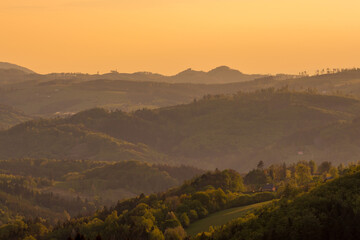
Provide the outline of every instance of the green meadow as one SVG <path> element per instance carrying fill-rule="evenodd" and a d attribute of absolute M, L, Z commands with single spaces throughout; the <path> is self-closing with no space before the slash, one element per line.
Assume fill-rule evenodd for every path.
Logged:
<path fill-rule="evenodd" d="M 186 229 L 187 234 L 191 236 L 193 236 L 201 232 L 208 231 L 209 227 L 212 226 L 218 226 L 223 225 L 234 219 L 238 218 L 243 216 L 250 211 L 265 205 L 271 202 L 272 201 L 265 201 L 267 202 L 263 202 L 249 205 L 240 207 L 232 208 L 217 212 L 213 214 L 211 214 L 207 217 L 193 223 Z"/>

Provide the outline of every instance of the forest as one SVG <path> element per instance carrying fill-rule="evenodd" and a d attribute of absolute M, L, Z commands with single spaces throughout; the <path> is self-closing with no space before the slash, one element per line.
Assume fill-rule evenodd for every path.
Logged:
<path fill-rule="evenodd" d="M 296 239 L 305 231 L 308 235 L 305 239 L 326 239 L 330 236 L 344 234 L 355 240 L 358 229 L 351 221 L 359 221 L 359 215 L 357 210 L 360 184 L 360 165 L 354 164 L 333 166 L 331 162 L 323 162 L 318 165 L 313 161 L 300 161 L 290 165 L 282 164 L 265 167 L 263 162 L 259 162 L 253 169 L 243 176 L 234 170 L 218 170 L 199 173 L 194 177 L 187 180 L 181 185 L 171 187 L 164 191 L 154 191 L 148 194 L 141 193 L 135 197 L 119 200 L 116 204 L 100 207 L 103 203 L 96 200 L 90 200 L 79 197 L 66 201 L 57 195 L 43 193 L 41 189 L 53 184 L 48 177 L 18 177 L 8 174 L 1 174 L 2 201 L 0 201 L 2 210 L 0 233 L 1 239 L 192 239 L 261 239 L 265 236 L 271 239 Z M 200 232 L 195 236 L 187 235 L 186 230 L 191 224 L 221 210 L 251 205 L 257 203 L 266 203 L 261 207 L 255 208 L 244 216 L 225 225 L 210 227 L 209 232 Z M 37 165 L 37 176 L 46 176 Z M 154 166 L 157 170 L 168 169 L 169 166 Z M 276 190 L 265 190 L 269 184 L 274 186 Z M 107 168 L 104 173 L 111 176 L 112 169 Z M 110 188 L 113 181 L 110 176 L 109 184 L 103 188 Z M 46 208 L 52 215 L 38 211 Z M 31 164 L 20 171 L 30 170 Z M 186 172 L 189 168 L 182 167 Z M 12 164 L 7 169 L 11 171 Z M 131 183 L 131 177 L 127 177 Z M 75 166 L 80 163 L 71 164 Z M 130 166 L 124 165 L 126 169 Z"/>
<path fill-rule="evenodd" d="M 4 131 L 0 131 L 0 159 L 17 158 L 40 158 L 72 160 L 84 159 L 100 161 L 113 161 L 136 160 L 150 163 L 188 165 L 208 170 L 219 168 L 232 168 L 241 172 L 250 171 L 254 162 L 264 161 L 268 164 L 290 163 L 305 159 L 314 159 L 318 162 L 331 161 L 336 164 L 356 161 L 360 151 L 357 137 L 359 133 L 360 102 L 357 98 L 341 95 L 330 95 L 320 94 L 311 89 L 304 91 L 293 91 L 286 87 L 278 89 L 268 88 L 249 93 L 241 92 L 231 95 L 207 95 L 191 103 L 151 110 L 145 109 L 129 112 L 118 110 L 111 111 L 101 108 L 90 109 L 71 116 L 35 120 L 24 122 Z"/>
<path fill-rule="evenodd" d="M 0 240 L 360 240 L 360 1 L 246 0 L 151 0 L 0 0 Z"/>
<path fill-rule="evenodd" d="M 348 92 L 346 87 L 357 83 L 358 69 L 340 70 L 309 76 L 266 76 L 234 83 L 208 84 L 170 83 L 164 78 L 158 83 L 150 81 L 161 76 L 144 74 L 150 79 L 139 81 L 143 74 L 124 75 L 114 72 L 99 79 L 94 75 L 64 74 L 40 75 L 33 73 L 23 73 L 21 69 L 8 71 L 10 81 L 12 74 L 23 74 L 24 82 L 0 83 L 0 100 L 7 105 L 0 105 L 0 239 L 25 239 L 30 240 L 65 239 L 69 240 L 130 239 L 172 240 L 195 239 L 339 239 L 341 235 L 354 240 L 359 233 L 356 227 L 360 220 L 358 212 L 360 181 L 358 157 L 360 153 L 360 101 L 355 92 Z M 168 81 L 181 81 L 182 76 L 195 75 L 217 76 L 218 71 L 230 71 L 228 78 L 237 73 L 225 67 L 207 73 L 188 70 Z M 63 101 L 66 95 L 91 100 L 79 105 L 71 99 L 67 103 L 51 102 L 53 92 Z M 77 106 L 65 113 L 52 114 L 59 107 Z M 110 98 L 100 96 L 101 104 L 91 94 L 99 90 Z M 118 105 L 113 99 L 123 104 L 125 99 L 132 99 L 126 107 Z M 128 80 L 115 79 L 121 75 Z M 148 90 L 139 92 L 146 85 Z M 42 106 L 38 101 L 51 105 Z M 17 106 L 26 107 L 19 111 Z M 78 95 L 80 90 L 86 95 Z"/>
<path fill-rule="evenodd" d="M 348 69 L 333 69 L 319 70 L 313 75 L 306 74 L 293 75 L 285 74 L 265 75 L 257 74 L 249 75 L 243 74 L 239 71 L 223 66 L 208 72 L 195 71 L 189 69 L 173 76 L 166 76 L 145 72 L 126 74 L 115 72 L 93 75 L 77 73 L 54 73 L 43 75 L 17 69 L 0 69 L 0 100 L 1 104 L 14 107 L 18 111 L 23 112 L 26 116 L 34 118 L 43 117 L 65 116 L 96 107 L 112 110 L 117 109 L 128 112 L 144 108 L 151 109 L 189 103 L 194 99 L 199 99 L 208 94 L 214 95 L 221 94 L 234 94 L 240 91 L 249 92 L 271 87 L 276 89 L 288 86 L 290 90 L 303 91 L 310 88 L 314 89 L 323 94 L 337 94 L 350 95 L 360 97 L 360 70 L 356 68 Z"/>

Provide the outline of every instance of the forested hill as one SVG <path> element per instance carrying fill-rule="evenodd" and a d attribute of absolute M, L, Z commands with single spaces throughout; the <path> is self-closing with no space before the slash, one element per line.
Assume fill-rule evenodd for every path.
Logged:
<path fill-rule="evenodd" d="M 236 171 L 230 170 L 207 172 L 199 177 L 191 180 L 173 191 L 167 191 L 146 196 L 142 194 L 136 197 L 118 202 L 115 206 L 98 211 L 93 215 L 75 218 L 58 225 L 53 228 L 49 228 L 49 232 L 37 233 L 36 228 L 30 227 L 24 230 L 16 236 L 23 236 L 30 235 L 37 236 L 41 239 L 132 239 L 152 239 L 156 240 L 173 239 L 184 239 L 186 234 L 183 227 L 187 227 L 190 223 L 207 216 L 208 214 L 234 206 L 242 206 L 254 203 L 272 200 L 276 197 L 275 193 L 264 193 L 244 194 L 240 192 L 244 190 L 241 176 Z M 22 229 L 11 222 L 5 229 Z M 77 233 L 83 235 L 84 238 L 76 237 Z M 2 236 L 10 235 L 6 232 Z"/>
<path fill-rule="evenodd" d="M 208 72 L 195 71 L 189 69 L 171 77 L 143 72 L 124 74 L 115 72 L 101 75 L 97 74 L 93 75 L 74 73 L 57 73 L 44 75 L 36 74 L 28 74 L 18 69 L 0 69 L 0 102 L 20 110 L 30 116 L 43 117 L 68 115 L 96 107 L 111 109 L 120 109 L 128 112 L 143 108 L 156 108 L 189 103 L 195 98 L 201 98 L 207 94 L 231 94 L 241 91 L 248 92 L 270 87 L 279 88 L 287 86 L 291 89 L 303 91 L 308 88 L 316 88 L 318 92 L 330 94 L 340 92 L 360 97 L 360 69 L 350 69 L 313 76 L 297 76 L 280 74 L 273 76 L 265 76 L 245 75 L 238 71 L 224 67 L 220 67 Z M 242 76 L 247 76 L 245 80 Z"/>
<path fill-rule="evenodd" d="M 4 105 L 0 104 L 0 130 L 3 129 L 5 129 L 12 126 L 31 119 L 31 118 L 27 116 L 21 112 L 11 107 Z"/>
<path fill-rule="evenodd" d="M 27 74 L 34 74 L 35 72 L 27 68 L 14 64 L 6 62 L 0 62 L 0 68 L 1 70 L 5 70 L 14 69 L 19 70 Z"/>
<path fill-rule="evenodd" d="M 131 160 L 138 160 L 152 162 L 163 162 L 165 158 L 164 154 L 158 153 L 142 143 L 132 143 L 112 137 L 103 133 L 92 131 L 79 124 L 60 124 L 55 120 L 35 120 L 30 122 L 26 122 L 16 126 L 6 131 L 0 132 L 0 159 L 19 158 L 39 158 L 62 159 L 81 159 L 110 161 Z"/>
<path fill-rule="evenodd" d="M 321 164 L 315 176 L 316 165 L 310 162 L 302 161 L 288 167 L 284 165 L 278 165 L 278 170 L 285 171 L 282 176 L 271 173 L 271 169 L 258 169 L 250 172 L 245 176 L 245 180 L 256 171 L 268 175 L 264 180 L 272 182 L 278 187 L 276 192 L 264 192 L 242 193 L 251 186 L 243 184 L 243 180 L 239 173 L 233 170 L 217 170 L 207 172 L 186 182 L 182 185 L 164 192 L 154 193 L 149 195 L 141 194 L 136 197 L 120 201 L 114 206 L 100 210 L 95 213 L 72 218 L 68 221 L 55 225 L 46 225 L 38 219 L 28 221 L 29 225 L 24 227 L 24 220 L 16 219 L 1 227 L 0 236 L 9 240 L 9 236 L 34 236 L 38 239 L 132 239 L 180 240 L 189 239 L 205 240 L 252 239 L 258 240 L 267 239 L 293 239 L 357 239 L 359 232 L 359 220 L 358 201 L 360 193 L 360 166 L 352 164 L 348 166 L 330 167 L 327 171 L 323 168 L 328 162 Z M 198 234 L 195 238 L 186 235 L 184 229 L 188 229 L 199 220 L 209 220 L 210 216 L 226 209 L 233 211 L 244 206 L 249 207 L 247 214 L 221 227 L 217 227 L 216 222 L 210 221 L 210 232 Z M 259 209 L 254 208 L 253 203 L 260 203 L 263 207 Z M 324 179 L 330 171 L 333 177 Z M 281 177 L 275 181 L 275 176 Z M 41 226 L 44 231 L 38 231 Z M 322 172 L 323 176 L 318 174 Z"/>
<path fill-rule="evenodd" d="M 337 138 L 341 132 L 335 130 L 341 126 L 349 132 L 357 130 L 356 118 L 360 116 L 360 103 L 358 99 L 343 96 L 321 95 L 311 91 L 295 92 L 283 88 L 278 90 L 267 89 L 249 93 L 240 93 L 233 95 L 209 95 L 200 100 L 188 104 L 151 110 L 144 109 L 129 113 L 118 111 L 109 112 L 103 109 L 94 109 L 78 113 L 72 117 L 47 120 L 37 120 L 18 125 L 9 130 L 0 133 L 0 154 L 1 158 L 14 157 L 40 157 L 110 160 L 127 160 L 131 158 L 152 162 L 161 161 L 190 164 L 203 168 L 228 167 L 243 171 L 249 170 L 257 161 L 264 160 L 268 164 L 305 159 L 323 160 L 324 156 L 335 163 L 343 160 L 342 156 L 346 156 L 347 161 L 357 160 L 360 150 L 355 143 L 348 137 Z M 345 149 L 333 148 L 340 140 Z M 353 151 L 350 157 L 347 151 L 350 147 Z M 286 143 L 280 148 L 280 143 Z"/>
<path fill-rule="evenodd" d="M 350 239 L 356 240 L 360 234 L 360 214 L 358 209 L 359 205 L 360 191 L 360 171 L 334 180 L 315 189 L 311 192 L 297 198 L 292 201 L 288 199 L 284 199 L 277 204 L 263 209 L 254 215 L 250 215 L 245 218 L 241 218 L 218 229 L 210 233 L 198 235 L 197 240 L 235 240 L 239 239 L 248 240 L 259 240 L 263 239 L 274 240 L 301 239 L 307 240 Z"/>

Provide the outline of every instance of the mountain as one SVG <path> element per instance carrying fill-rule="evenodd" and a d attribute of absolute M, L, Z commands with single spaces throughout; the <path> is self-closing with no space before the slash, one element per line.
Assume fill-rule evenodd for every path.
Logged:
<path fill-rule="evenodd" d="M 240 93 L 232 95 L 208 95 L 189 104 L 151 110 L 145 109 L 128 113 L 120 111 L 110 111 L 98 108 L 81 112 L 70 117 L 27 122 L 0 133 L 0 154 L 1 158 L 18 157 L 36 157 L 109 160 L 113 161 L 134 159 L 151 162 L 166 162 L 187 164 L 203 168 L 232 168 L 242 171 L 251 170 L 261 159 L 268 165 L 305 159 L 324 160 L 324 156 L 336 163 L 343 161 L 355 161 L 360 153 L 355 141 L 350 136 L 336 137 L 343 131 L 335 131 L 343 125 L 347 132 L 357 132 L 354 121 L 360 116 L 360 100 L 345 96 L 316 94 L 310 91 L 300 92 L 291 91 L 286 88 L 275 90 L 271 88 L 249 93 Z M 333 147 L 340 143 L 343 148 Z M 352 146 L 352 151 L 346 151 Z"/>
<path fill-rule="evenodd" d="M 283 81 L 279 81 L 274 84 L 273 87 L 287 86 L 292 89 L 298 90 L 310 88 L 316 91 L 323 93 L 333 93 L 340 92 L 344 94 L 349 94 L 355 96 L 360 96 L 360 68 L 355 68 L 353 69 L 344 69 L 340 71 L 334 72 L 318 75 L 284 79 Z"/>
<path fill-rule="evenodd" d="M 0 69 L 0 102 L 19 109 L 28 115 L 39 117 L 58 116 L 71 114 L 91 108 L 102 107 L 109 109 L 121 109 L 127 111 L 144 108 L 156 108 L 191 102 L 195 98 L 199 98 L 206 94 L 234 93 L 244 88 L 239 84 L 244 81 L 251 80 L 262 75 L 247 75 L 227 67 L 220 67 L 207 72 L 188 70 L 173 76 L 166 76 L 149 72 L 121 73 L 114 71 L 102 75 L 96 74 L 92 75 L 77 73 L 55 73 L 43 75 L 34 73 L 30 74 L 18 69 Z M 223 84 L 230 82 L 236 83 Z"/>
<path fill-rule="evenodd" d="M 163 75 L 155 73 L 147 72 L 124 73 L 120 73 L 116 71 L 112 71 L 101 75 L 88 75 L 87 80 L 101 79 L 112 80 L 116 80 L 139 81 L 143 82 L 146 81 L 156 82 L 179 83 L 208 84 L 223 84 L 228 83 L 250 81 L 259 78 L 268 76 L 267 75 L 255 74 L 245 74 L 237 70 L 230 68 L 226 66 L 220 66 L 207 72 L 203 71 L 199 71 L 189 68 L 177 74 L 168 76 Z"/>
<path fill-rule="evenodd" d="M 164 154 L 160 154 L 143 144 L 136 144 L 114 138 L 99 132 L 90 131 L 81 125 L 65 124 L 60 124 L 55 120 L 35 120 L 18 125 L 6 131 L 0 132 L 0 159 L 35 157 L 33 158 L 68 159 L 85 159 L 110 161 L 131 160 L 139 160 L 151 162 L 162 162 L 165 158 Z"/>
<path fill-rule="evenodd" d="M 316 159 L 319 155 L 312 151 L 308 152 L 299 145 L 286 145 L 287 153 L 276 147 L 283 142 L 290 142 L 294 135 L 298 133 L 312 132 L 316 133 L 318 128 L 334 124 L 340 121 L 350 121 L 360 115 L 360 104 L 359 100 L 347 97 L 322 95 L 269 89 L 253 93 L 242 93 L 231 96 L 210 96 L 190 104 L 152 110 L 137 111 L 129 114 L 119 112 L 107 113 L 101 110 L 94 110 L 80 113 L 68 119 L 75 124 L 84 124 L 87 128 L 103 132 L 117 138 L 136 143 L 140 142 L 172 157 L 182 159 L 187 163 L 196 164 L 203 163 L 200 167 L 229 167 L 241 170 L 249 169 L 261 160 L 266 160 L 266 164 L 279 163 L 285 161 L 295 161 L 305 157 Z M 346 154 L 346 151 L 339 151 L 336 157 L 329 154 L 330 160 L 337 162 L 342 158 L 337 158 L 342 154 Z M 335 151 L 335 149 L 323 148 L 322 152 L 327 151 Z M 348 161 L 356 159 L 357 153 L 353 152 L 353 157 Z"/>
<path fill-rule="evenodd" d="M 264 86 L 270 85 L 270 80 L 265 80 L 252 84 L 249 82 L 226 84 L 197 84 L 183 83 L 175 84 L 160 82 L 146 82 L 123 80 L 106 80 L 102 79 L 85 81 L 80 81 L 77 77 L 73 79 L 58 79 L 49 81 L 39 80 L 34 80 L 18 83 L 9 84 L 0 88 L 0 102 L 12 106 L 21 110 L 28 115 L 45 117 L 57 115 L 65 115 L 82 111 L 90 108 L 99 107 L 103 107 L 109 109 L 120 109 L 126 111 L 130 111 L 143 108 L 155 108 L 187 103 L 191 102 L 195 98 L 201 98 L 207 94 L 212 94 L 235 93 L 243 89 L 256 89 L 259 87 L 253 87 L 254 84 Z"/>
<path fill-rule="evenodd" d="M 35 72 L 27 68 L 14 64 L 6 62 L 0 62 L 0 68 L 1 70 L 5 70 L 14 69 L 19 70 L 27 74 L 34 74 Z"/>
<path fill-rule="evenodd" d="M 10 80 L 14 82 L 21 82 L 35 80 L 45 82 L 60 79 L 70 79 L 78 81 L 105 80 L 118 80 L 129 81 L 152 82 L 181 83 L 191 83 L 198 84 L 196 83 L 209 84 L 222 84 L 227 83 L 249 81 L 258 78 L 264 77 L 267 75 L 255 74 L 244 74 L 237 70 L 231 69 L 226 66 L 221 66 L 207 72 L 188 69 L 172 76 L 167 76 L 155 73 L 147 72 L 124 73 L 120 73 L 116 71 L 111 71 L 110 73 L 98 74 L 66 73 L 54 73 L 42 75 L 41 74 L 37 74 L 31 70 L 11 63 L 0 62 L 0 77 L 2 80 L 0 83 L 11 83 Z"/>
<path fill-rule="evenodd" d="M 241 72 L 222 66 L 207 72 L 191 70 L 187 70 L 174 76 L 166 76 L 144 72 L 130 74 L 114 72 L 108 74 L 98 75 L 71 73 L 57 73 L 44 75 L 34 74 L 26 74 L 21 71 L 13 69 L 3 71 L 10 71 L 6 77 L 0 73 L 0 103 L 15 107 L 27 115 L 39 117 L 59 116 L 73 114 L 90 108 L 99 107 L 110 109 L 120 109 L 124 111 L 131 111 L 143 108 L 156 108 L 189 103 L 195 98 L 199 99 L 208 94 L 224 94 L 235 93 L 239 91 L 247 92 L 272 87 L 277 89 L 286 86 L 290 89 L 301 91 L 309 88 L 320 93 L 330 94 L 335 93 L 349 94 L 355 96 L 360 96 L 360 69 L 347 69 L 340 72 L 311 76 L 296 76 L 281 74 L 273 76 L 265 76 L 251 80 L 238 82 L 233 80 L 240 78 Z M 215 80 L 223 82 L 225 78 L 233 83 L 217 84 L 212 84 Z M 200 82 L 196 84 L 192 82 Z"/>
<path fill-rule="evenodd" d="M 182 82 L 187 83 L 192 83 L 213 84 L 222 84 L 226 83 L 239 82 L 250 81 L 258 78 L 265 77 L 265 75 L 255 74 L 252 75 L 244 74 L 237 70 L 232 69 L 226 66 L 221 66 L 206 72 L 193 70 L 190 68 L 184 71 L 179 73 L 176 75 L 165 78 L 168 81 L 174 83 L 178 83 Z"/>
<path fill-rule="evenodd" d="M 9 84 L 20 83 L 30 81 L 34 79 L 34 78 L 39 75 L 37 74 L 31 70 L 14 64 L 4 62 L 0 62 L 0 86 Z M 0 91 L 1 93 L 1 89 L 0 87 Z"/>
<path fill-rule="evenodd" d="M 14 109 L 14 108 L 4 105 L 0 104 L 0 129 L 5 129 L 20 123 L 32 119 L 21 112 Z"/>

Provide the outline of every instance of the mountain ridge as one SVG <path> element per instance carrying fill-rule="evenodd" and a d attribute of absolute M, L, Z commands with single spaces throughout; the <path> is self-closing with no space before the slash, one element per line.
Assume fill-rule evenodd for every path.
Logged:
<path fill-rule="evenodd" d="M 132 73 L 121 73 L 115 70 L 108 73 L 101 74 L 65 73 L 60 73 L 38 74 L 31 70 L 24 67 L 18 65 L 5 62 L 0 62 L 0 69 L 5 70 L 15 69 L 21 71 L 26 74 L 35 74 L 37 75 L 33 77 L 38 79 L 41 75 L 43 78 L 47 76 L 80 76 L 88 80 L 97 79 L 120 80 L 143 81 L 163 82 L 176 83 L 202 83 L 213 84 L 237 82 L 249 81 L 258 78 L 267 76 L 268 75 L 256 74 L 245 74 L 237 70 L 231 68 L 227 66 L 220 66 L 210 70 L 207 72 L 194 70 L 190 68 L 173 75 L 164 75 L 162 74 L 144 71 L 140 71 Z"/>
<path fill-rule="evenodd" d="M 6 62 L 0 62 L 0 69 L 14 69 L 19 70 L 28 74 L 35 74 L 35 72 L 27 68 L 14 64 Z"/>
<path fill-rule="evenodd" d="M 113 111 L 97 108 L 84 111 L 69 117 L 27 122 L 0 133 L 0 155 L 4 158 L 11 156 L 24 157 L 47 157 L 63 159 L 67 156 L 73 156 L 72 159 L 91 159 L 117 161 L 135 159 L 142 161 L 192 165 L 203 169 L 214 168 L 232 168 L 243 171 L 251 169 L 258 162 L 262 160 L 267 164 L 277 164 L 283 162 L 294 162 L 302 158 L 323 161 L 326 155 L 330 161 L 337 163 L 345 156 L 348 161 L 354 161 L 360 149 L 354 145 L 358 142 L 345 137 L 338 138 L 338 123 L 355 121 L 360 115 L 360 103 L 359 99 L 343 96 L 325 95 L 308 92 L 294 92 L 284 88 L 276 90 L 271 88 L 249 93 L 240 93 L 232 95 L 208 95 L 191 103 L 156 109 L 144 109 L 131 112 Z M 354 149 L 353 157 L 341 151 L 335 154 L 337 143 Z M 346 127 L 346 132 L 358 132 L 358 124 L 340 125 Z M 324 144 L 319 149 L 317 139 L 323 139 Z M 276 147 L 284 142 L 288 143 L 282 148 Z M 26 151 L 19 151 L 21 147 L 27 146 Z M 39 141 L 35 148 L 28 147 Z M 319 127 L 326 129 L 318 132 Z"/>

